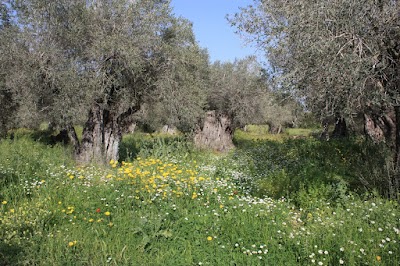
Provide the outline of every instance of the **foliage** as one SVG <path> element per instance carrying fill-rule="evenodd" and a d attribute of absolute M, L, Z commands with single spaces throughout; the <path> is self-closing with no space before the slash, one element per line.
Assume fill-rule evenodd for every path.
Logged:
<path fill-rule="evenodd" d="M 199 47 L 193 34 L 191 24 L 183 18 L 175 18 L 169 1 L 126 1 L 84 1 L 80 0 L 51 2 L 40 0 L 21 1 L 10 0 L 5 3 L 7 14 L 11 16 L 9 30 L 2 30 L 1 34 L 5 37 L 0 44 L 6 54 L 1 59 L 1 68 L 0 87 L 0 99 L 8 115 L 15 104 L 16 126 L 36 127 L 43 121 L 48 121 L 67 130 L 68 134 L 75 146 L 76 158 L 82 162 L 98 161 L 103 163 L 106 158 L 117 158 L 122 128 L 131 122 L 132 115 L 147 105 L 155 108 L 144 108 L 149 114 L 146 122 L 153 121 L 152 117 L 157 116 L 160 122 L 174 125 L 185 131 L 190 131 L 202 114 L 205 103 L 204 89 L 208 67 L 208 53 Z M 72 124 L 85 124 L 82 141 L 77 140 Z M 0 121 L 3 125 L 13 120 L 7 121 Z"/>
<path fill-rule="evenodd" d="M 305 101 L 308 109 L 312 111 L 318 118 L 325 118 L 340 116 L 351 119 L 355 113 L 364 113 L 368 111 L 379 112 L 398 102 L 398 90 L 399 36 L 400 32 L 398 11 L 400 7 L 399 1 L 374 1 L 370 0 L 356 1 L 341 0 L 337 1 L 316 1 L 298 0 L 289 2 L 280 0 L 266 1 L 255 0 L 253 5 L 243 8 L 241 12 L 230 17 L 231 24 L 236 26 L 239 32 L 245 35 L 266 53 L 267 58 L 272 67 L 276 80 L 285 91 L 289 90 Z"/>
<path fill-rule="evenodd" d="M 254 57 L 249 57 L 230 63 L 227 62 L 223 63 L 218 61 L 211 65 L 210 74 L 210 85 L 207 93 L 209 109 L 218 111 L 216 113 L 227 115 L 232 121 L 232 128 L 242 127 L 248 124 L 262 124 L 269 123 L 272 125 L 281 125 L 290 124 L 294 119 L 294 113 L 295 108 L 289 104 L 289 99 L 287 102 L 278 100 L 280 95 L 273 92 L 270 86 L 270 82 L 264 70 Z"/>
<path fill-rule="evenodd" d="M 209 108 L 225 115 L 232 119 L 232 123 L 233 127 L 243 126 L 250 123 L 259 123 L 263 122 L 263 114 L 264 116 L 263 104 L 269 100 L 272 96 L 269 92 L 265 78 L 263 76 L 261 67 L 253 57 L 249 57 L 242 60 L 237 60 L 233 63 L 222 63 L 218 61 L 211 66 L 210 78 L 211 86 L 209 87 L 208 98 Z"/>
<path fill-rule="evenodd" d="M 209 60 L 207 51 L 200 48 L 196 42 L 191 22 L 181 19 L 176 19 L 170 27 L 166 29 L 163 38 L 164 43 L 163 48 L 163 55 L 159 57 L 160 62 L 168 66 L 160 76 L 157 81 L 157 86 L 159 90 L 154 91 L 150 104 L 145 105 L 145 111 L 144 122 L 156 129 L 158 129 L 165 125 L 174 126 L 183 132 L 190 132 L 197 124 L 199 118 L 203 116 L 207 98 L 206 88 L 208 85 Z"/>

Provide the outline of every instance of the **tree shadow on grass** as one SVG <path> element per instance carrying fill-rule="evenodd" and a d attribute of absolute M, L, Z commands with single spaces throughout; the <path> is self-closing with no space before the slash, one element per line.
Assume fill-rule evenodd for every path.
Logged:
<path fill-rule="evenodd" d="M 327 185 L 336 187 L 340 184 L 345 184 L 349 190 L 362 193 L 376 190 L 385 195 L 389 189 L 385 184 L 384 180 L 388 178 L 384 173 L 389 172 L 386 168 L 388 158 L 390 158 L 390 154 L 385 146 L 375 144 L 360 138 L 352 138 L 324 141 L 312 138 L 306 138 L 304 139 L 286 139 L 281 141 L 259 140 L 248 140 L 242 139 L 237 144 L 237 153 L 247 157 L 253 166 L 253 175 L 260 179 L 271 180 L 278 184 L 283 172 L 287 178 L 281 181 L 287 183 L 279 184 L 286 188 L 289 194 L 294 193 L 302 187 L 311 187 L 321 183 Z"/>
<path fill-rule="evenodd" d="M 17 263 L 21 257 L 23 253 L 23 249 L 21 247 L 13 245 L 9 246 L 11 245 L 6 244 L 0 240 L 0 266 L 8 266 L 17 265 Z"/>

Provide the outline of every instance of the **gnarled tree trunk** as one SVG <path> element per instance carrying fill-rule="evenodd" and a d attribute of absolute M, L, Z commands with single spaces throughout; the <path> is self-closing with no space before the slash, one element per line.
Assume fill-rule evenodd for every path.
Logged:
<path fill-rule="evenodd" d="M 378 143 L 383 142 L 387 143 L 390 147 L 395 148 L 396 132 L 398 129 L 396 125 L 396 115 L 394 111 L 382 115 L 370 114 L 364 114 L 365 122 L 364 128 L 366 135 L 370 137 L 374 142 Z"/>
<path fill-rule="evenodd" d="M 370 114 L 364 114 L 365 122 L 365 131 L 366 135 L 370 137 L 375 143 L 385 143 L 389 148 L 391 150 L 393 162 L 393 172 L 388 180 L 389 196 L 396 198 L 400 190 L 400 106 L 394 106 L 392 111 L 386 113 L 382 115 Z"/>
<path fill-rule="evenodd" d="M 117 114 L 108 110 L 103 109 L 99 104 L 94 104 L 90 110 L 87 122 L 85 124 L 82 137 L 82 141 L 76 150 L 76 160 L 82 163 L 90 163 L 90 162 L 103 164 L 107 163 L 111 160 L 119 160 L 119 146 L 122 139 L 122 126 L 125 118 L 129 116 L 136 111 L 136 108 L 131 108 L 123 114 Z"/>
<path fill-rule="evenodd" d="M 194 142 L 197 147 L 202 148 L 207 148 L 212 149 L 218 151 L 228 151 L 234 147 L 232 140 L 232 135 L 233 133 L 231 127 L 231 120 L 228 116 L 224 115 L 217 115 L 215 111 L 209 111 L 206 115 L 203 126 L 202 128 L 198 130 L 194 138 Z"/>

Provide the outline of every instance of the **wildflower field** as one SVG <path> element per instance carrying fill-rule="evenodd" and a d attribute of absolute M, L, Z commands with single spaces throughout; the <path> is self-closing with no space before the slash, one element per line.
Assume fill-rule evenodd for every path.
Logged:
<path fill-rule="evenodd" d="M 253 142 L 239 143 L 238 148 L 230 154 L 222 155 L 204 151 L 195 151 L 188 143 L 155 141 L 150 145 L 137 146 L 132 157 L 120 162 L 111 161 L 107 167 L 77 165 L 72 161 L 70 148 L 62 146 L 49 147 L 26 136 L 12 140 L 6 139 L 0 141 L 0 265 L 237 265 L 400 265 L 400 213 L 397 201 L 388 199 L 370 191 L 356 191 L 358 177 L 366 171 L 373 175 L 370 163 L 357 172 L 354 167 L 360 167 L 363 151 L 347 145 L 329 148 L 313 140 L 278 142 Z M 128 148 L 130 139 L 126 137 L 124 147 Z"/>

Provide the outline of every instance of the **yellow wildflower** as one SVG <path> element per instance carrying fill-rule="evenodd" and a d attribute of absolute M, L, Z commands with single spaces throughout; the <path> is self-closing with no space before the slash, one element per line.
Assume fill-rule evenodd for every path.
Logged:
<path fill-rule="evenodd" d="M 4 200 L 3 202 L 2 200 L 2 204 L 5 205 L 7 204 L 7 201 Z"/>
<path fill-rule="evenodd" d="M 213 239 L 213 237 L 209 236 L 207 238 L 208 241 L 212 241 Z"/>
<path fill-rule="evenodd" d="M 196 199 L 197 197 L 197 193 L 195 192 L 193 192 L 192 197 L 192 199 Z"/>
<path fill-rule="evenodd" d="M 112 214 L 108 211 L 107 210 L 104 214 L 107 216 L 110 216 Z"/>

